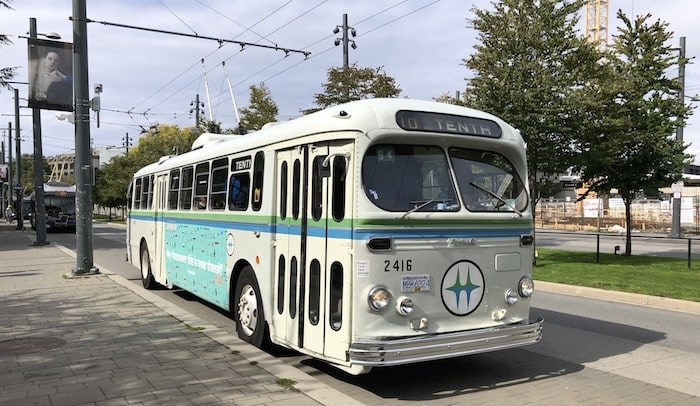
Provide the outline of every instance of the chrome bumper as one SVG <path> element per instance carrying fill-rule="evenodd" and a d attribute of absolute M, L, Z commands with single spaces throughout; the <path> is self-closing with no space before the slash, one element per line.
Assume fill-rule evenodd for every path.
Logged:
<path fill-rule="evenodd" d="M 543 318 L 527 324 L 518 324 L 501 327 L 451 333 L 418 336 L 391 340 L 366 340 L 353 342 L 350 347 L 348 356 L 351 364 L 367 366 L 388 366 L 448 358 L 512 348 L 537 343 L 542 337 Z"/>

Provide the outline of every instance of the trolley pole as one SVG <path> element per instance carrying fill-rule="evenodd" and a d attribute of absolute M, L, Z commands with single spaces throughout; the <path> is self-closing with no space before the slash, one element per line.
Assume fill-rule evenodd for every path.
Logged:
<path fill-rule="evenodd" d="M 92 156 L 90 141 L 90 122 L 89 111 L 90 107 L 88 77 L 88 62 L 86 0 L 72 0 L 73 43 L 74 90 L 75 104 L 75 144 L 76 156 L 75 165 L 76 187 L 76 266 L 72 271 L 73 275 L 99 274 L 99 269 L 94 266 L 92 239 Z"/>

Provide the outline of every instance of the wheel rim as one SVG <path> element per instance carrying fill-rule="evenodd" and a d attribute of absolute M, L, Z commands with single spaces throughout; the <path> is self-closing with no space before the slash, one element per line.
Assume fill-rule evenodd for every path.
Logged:
<path fill-rule="evenodd" d="M 141 273 L 142 279 L 146 279 L 148 276 L 150 263 L 149 265 L 149 257 L 147 251 L 144 250 L 141 255 Z"/>
<path fill-rule="evenodd" d="M 247 336 L 251 336 L 254 334 L 257 322 L 258 309 L 257 308 L 257 299 L 255 291 L 251 285 L 245 285 L 242 289 L 238 305 L 238 318 L 243 331 Z"/>

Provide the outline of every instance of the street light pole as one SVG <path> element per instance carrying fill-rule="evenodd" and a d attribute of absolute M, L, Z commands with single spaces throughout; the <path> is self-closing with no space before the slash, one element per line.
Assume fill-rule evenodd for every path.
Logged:
<path fill-rule="evenodd" d="M 681 212 L 682 206 L 681 201 L 682 191 L 673 190 L 672 208 L 672 224 L 671 237 L 677 238 L 681 238 Z M 686 37 L 680 37 L 679 58 L 679 81 L 680 89 L 678 95 L 679 100 L 681 103 L 685 103 L 685 43 Z M 683 141 L 683 137 L 684 123 L 682 118 L 676 130 L 676 140 L 682 143 Z M 680 181 L 682 186 L 682 177 Z"/>
<path fill-rule="evenodd" d="M 72 270 L 73 275 L 98 274 L 99 270 L 94 266 L 92 240 L 92 156 L 90 138 L 90 121 L 89 112 L 90 106 L 88 81 L 87 34 L 86 0 L 73 0 L 72 5 L 73 36 L 74 41 L 73 50 L 75 114 L 75 140 L 76 212 L 76 267 Z"/>
<path fill-rule="evenodd" d="M 15 108 L 15 124 L 16 146 L 16 161 L 17 183 L 15 187 L 16 191 L 17 209 L 17 230 L 22 230 L 24 229 L 23 225 L 24 221 L 22 205 L 22 179 L 21 181 L 22 171 L 21 146 L 20 129 L 19 97 L 18 89 L 14 88 Z"/>
<path fill-rule="evenodd" d="M 32 108 L 33 133 L 34 147 L 34 210 L 33 219 L 36 236 L 35 245 L 47 245 L 47 240 L 46 233 L 45 206 L 43 160 L 42 136 L 41 119 L 41 110 L 38 108 Z M 36 18 L 29 18 L 30 29 L 29 34 L 31 38 L 37 38 Z"/>

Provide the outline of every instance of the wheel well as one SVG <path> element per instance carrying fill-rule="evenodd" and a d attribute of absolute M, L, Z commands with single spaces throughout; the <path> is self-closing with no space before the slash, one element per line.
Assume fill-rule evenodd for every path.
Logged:
<path fill-rule="evenodd" d="M 235 319 L 235 290 L 237 282 L 243 269 L 249 266 L 252 267 L 248 261 L 242 260 L 237 261 L 232 270 L 229 283 L 229 311 L 233 314 Z"/>
<path fill-rule="evenodd" d="M 138 253 L 139 257 L 138 257 L 140 262 L 141 258 L 140 260 L 142 251 L 143 253 L 144 247 L 148 248 L 147 242 L 146 242 L 145 238 L 142 238 L 139 245 L 139 251 Z M 149 254 L 150 256 L 150 253 Z"/>

